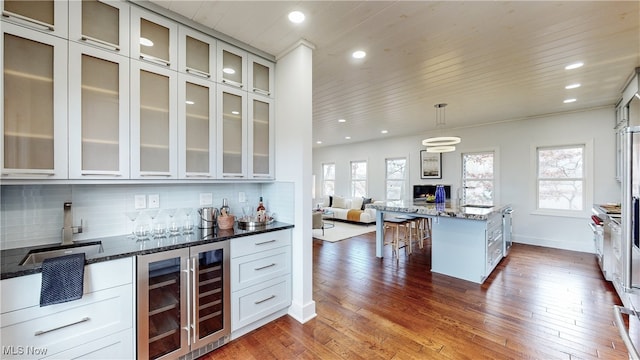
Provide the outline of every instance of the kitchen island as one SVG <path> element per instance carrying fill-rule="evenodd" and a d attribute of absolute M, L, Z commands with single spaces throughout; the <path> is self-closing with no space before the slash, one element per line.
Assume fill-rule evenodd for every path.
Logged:
<path fill-rule="evenodd" d="M 449 203 L 441 204 L 424 203 L 416 205 L 401 207 L 382 204 L 366 205 L 376 210 L 376 256 L 382 258 L 384 242 L 383 235 L 383 219 L 400 215 L 431 218 L 432 228 L 431 234 L 432 240 L 431 260 L 432 266 L 431 271 L 482 284 L 506 253 L 503 233 L 502 212 L 511 206 L 470 206 L 452 207 Z"/>

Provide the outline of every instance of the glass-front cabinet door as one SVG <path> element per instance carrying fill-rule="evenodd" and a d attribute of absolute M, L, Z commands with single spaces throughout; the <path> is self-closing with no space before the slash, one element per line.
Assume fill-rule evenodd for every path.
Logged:
<path fill-rule="evenodd" d="M 249 95 L 249 130 L 248 134 L 249 142 L 249 162 L 248 166 L 251 178 L 255 178 L 274 179 L 274 163 L 273 158 L 275 150 L 274 143 L 274 126 L 273 122 L 274 116 L 274 111 L 273 100 L 261 96 Z"/>
<path fill-rule="evenodd" d="M 69 1 L 69 36 L 70 40 L 83 43 L 128 56 L 129 52 L 129 4 L 124 1 L 81 0 L 83 1 Z"/>
<path fill-rule="evenodd" d="M 63 179 L 68 178 L 67 167 L 67 41 L 44 33 L 8 23 L 2 22 L 2 35 L 0 47 L 3 51 L 1 80 L 3 92 L 2 131 L 2 177 L 21 178 L 42 177 L 46 178 Z"/>
<path fill-rule="evenodd" d="M 189 328 L 188 299 L 187 295 L 189 278 L 189 248 L 184 248 L 137 257 L 137 346 L 139 359 L 175 359 L 189 351 Z"/>
<path fill-rule="evenodd" d="M 73 179 L 86 178 L 129 178 L 129 59 L 123 56 L 85 45 L 71 42 L 69 63 L 70 69 L 77 69 L 69 74 L 69 177 Z"/>
<path fill-rule="evenodd" d="M 131 178 L 160 179 L 177 178 L 177 172 L 177 87 L 177 72 L 135 60 L 131 60 L 131 110 L 130 114 L 131 124 L 130 136 L 131 166 Z"/>
<path fill-rule="evenodd" d="M 48 33 L 64 38 L 68 36 L 68 1 L 41 0 L 35 1 L 15 0 L 5 1 L 0 1 L 0 5 L 2 12 L 3 20 L 15 23 L 29 28 Z"/>
<path fill-rule="evenodd" d="M 248 67 L 249 73 L 249 92 L 270 97 L 270 98 L 274 98 L 274 64 L 268 61 L 254 55 L 249 55 Z"/>
<path fill-rule="evenodd" d="M 225 84 L 246 90 L 247 86 L 247 52 L 235 47 L 222 42 L 217 42 L 217 57 L 218 81 Z"/>
<path fill-rule="evenodd" d="M 132 6 L 130 13 L 131 25 L 130 30 L 131 58 L 138 59 L 151 63 L 176 70 L 177 70 L 177 58 L 178 28 L 177 23 L 151 12 Z"/>
<path fill-rule="evenodd" d="M 216 132 L 216 117 L 215 108 L 216 100 L 215 83 L 198 77 L 179 73 L 178 98 L 178 117 L 179 179 L 213 178 L 217 177 L 215 152 Z"/>
<path fill-rule="evenodd" d="M 247 103 L 247 93 L 239 89 L 223 85 L 218 85 L 218 94 L 217 105 L 218 109 L 217 126 L 217 165 L 219 178 L 245 178 L 247 173 L 247 115 L 245 111 Z"/>
<path fill-rule="evenodd" d="M 186 73 L 196 76 L 215 81 L 216 65 L 216 40 L 213 38 L 185 26 L 179 26 L 179 72 Z"/>

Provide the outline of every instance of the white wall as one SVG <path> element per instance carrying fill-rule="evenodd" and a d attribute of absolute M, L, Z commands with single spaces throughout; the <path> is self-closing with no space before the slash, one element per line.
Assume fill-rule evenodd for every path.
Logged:
<path fill-rule="evenodd" d="M 462 141 L 453 153 L 443 153 L 443 178 L 436 180 L 420 180 L 419 159 L 422 139 L 435 134 L 428 133 L 412 136 L 323 148 L 315 148 L 313 152 L 313 172 L 316 176 L 316 196 L 321 197 L 322 163 L 336 163 L 336 194 L 349 196 L 349 163 L 353 160 L 368 160 L 368 194 L 375 199 L 384 200 L 385 159 L 393 157 L 407 157 L 409 162 L 409 183 L 405 199 L 410 202 L 413 184 L 432 184 L 439 183 L 452 185 L 453 198 L 460 184 L 461 164 L 461 152 L 495 150 L 496 156 L 497 184 L 495 197 L 498 204 L 511 204 L 514 209 L 514 241 L 557 248 L 589 252 L 593 251 L 592 234 L 587 224 L 592 203 L 620 202 L 620 186 L 615 180 L 615 139 L 613 129 L 615 115 L 613 107 L 580 112 L 551 115 L 528 119 L 467 128 L 447 130 L 446 135 L 462 136 Z M 532 150 L 535 146 L 573 144 L 587 141 L 593 145 L 593 160 L 585 166 L 592 166 L 593 180 L 593 191 L 586 209 L 579 217 L 566 217 L 535 215 L 535 164 L 532 160 Z"/>

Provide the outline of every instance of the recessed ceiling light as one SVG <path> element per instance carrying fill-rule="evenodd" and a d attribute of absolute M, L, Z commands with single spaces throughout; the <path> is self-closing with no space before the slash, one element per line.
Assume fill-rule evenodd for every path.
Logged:
<path fill-rule="evenodd" d="M 140 45 L 150 47 L 154 45 L 154 43 L 149 39 L 142 37 L 141 37 L 139 41 Z"/>
<path fill-rule="evenodd" d="M 363 50 L 359 50 L 352 53 L 352 57 L 357 59 L 361 59 L 365 57 L 366 57 L 366 52 L 362 51 Z"/>
<path fill-rule="evenodd" d="M 305 19 L 305 14 L 300 11 L 293 11 L 288 14 L 288 18 L 291 22 L 296 23 L 302 23 Z"/>
<path fill-rule="evenodd" d="M 186 102 L 185 100 L 186 104 L 191 105 L 196 104 L 194 102 L 190 100 L 186 100 Z"/>
<path fill-rule="evenodd" d="M 340 123 L 344 123 L 347 121 L 344 119 L 339 119 L 338 122 Z"/>
<path fill-rule="evenodd" d="M 571 103 L 576 101 L 576 99 L 574 98 L 570 99 L 567 99 L 562 102 L 566 103 Z"/>
<path fill-rule="evenodd" d="M 565 86 L 565 89 L 572 89 L 577 88 L 581 86 L 581 84 L 577 83 L 573 84 L 572 84 Z"/>
<path fill-rule="evenodd" d="M 235 70 L 231 68 L 223 68 L 223 70 L 222 71 L 227 74 L 235 74 Z"/>
<path fill-rule="evenodd" d="M 316 144 L 322 144 L 322 141 L 318 140 L 317 142 L 316 140 Z"/>
<path fill-rule="evenodd" d="M 389 132 L 386 130 L 381 130 L 382 135 L 383 134 L 387 134 Z"/>
<path fill-rule="evenodd" d="M 569 65 L 565 66 L 565 69 L 568 70 L 579 68 L 583 66 L 585 64 L 581 62 L 577 62 Z"/>
<path fill-rule="evenodd" d="M 350 140 L 352 138 L 349 136 L 345 136 L 346 141 L 347 140 Z"/>
<path fill-rule="evenodd" d="M 231 111 L 231 113 L 235 115 L 239 115 L 241 113 L 238 111 Z"/>

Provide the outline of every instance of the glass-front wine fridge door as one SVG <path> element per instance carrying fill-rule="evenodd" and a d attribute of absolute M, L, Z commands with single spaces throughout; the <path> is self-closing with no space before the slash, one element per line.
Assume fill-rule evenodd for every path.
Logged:
<path fill-rule="evenodd" d="M 230 302 L 229 283 L 230 279 L 229 272 L 229 248 L 228 241 L 223 241 L 191 248 L 194 274 L 194 313 L 193 325 L 195 329 L 192 348 L 197 348 L 230 334 L 230 311 L 229 306 Z"/>
<path fill-rule="evenodd" d="M 189 275 L 188 266 L 188 249 L 181 249 L 155 254 L 138 256 L 138 359 L 149 359 L 176 358 L 189 351 L 188 336 L 187 296 Z"/>

